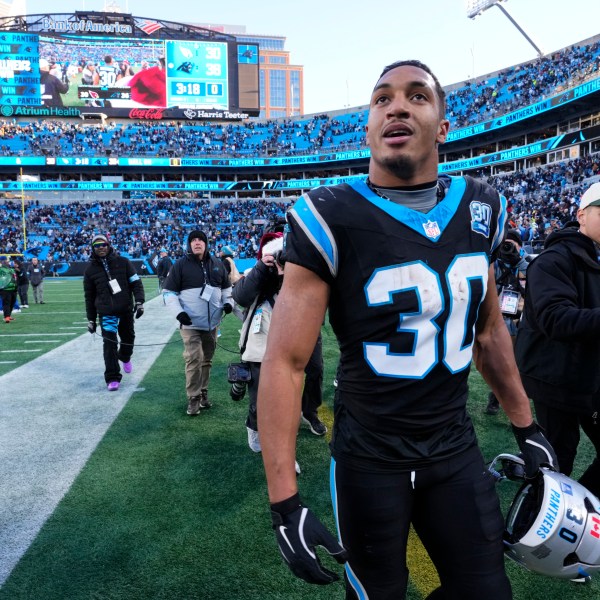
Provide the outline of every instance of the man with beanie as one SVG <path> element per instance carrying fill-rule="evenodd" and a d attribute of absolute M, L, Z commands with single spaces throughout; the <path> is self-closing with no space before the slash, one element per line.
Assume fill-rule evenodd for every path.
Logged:
<path fill-rule="evenodd" d="M 582 429 L 594 445 L 596 456 L 579 479 L 580 483 L 596 496 L 600 495 L 600 373 L 598 366 L 600 355 L 600 183 L 595 183 L 582 195 L 577 214 L 577 222 L 570 223 L 562 229 L 551 233 L 545 241 L 544 249 L 528 267 L 528 293 L 522 320 L 516 337 L 515 352 L 524 387 L 535 406 L 536 416 L 556 451 L 562 472 L 569 477 L 572 472 Z"/>
<path fill-rule="evenodd" d="M 212 407 L 208 397 L 208 386 L 212 361 L 216 346 L 217 328 L 224 314 L 230 313 L 233 308 L 231 282 L 223 264 L 220 260 L 209 253 L 207 235 L 199 230 L 192 230 L 188 236 L 186 255 L 176 261 L 170 270 L 164 283 L 163 296 L 165 304 L 180 324 L 180 332 L 184 345 L 184 352 L 186 383 L 186 392 L 188 400 L 187 414 L 191 416 L 198 415 L 201 409 Z"/>
<path fill-rule="evenodd" d="M 103 350 L 105 367 L 104 378 L 109 392 L 118 390 L 122 378 L 119 361 L 123 362 L 123 370 L 127 373 L 131 373 L 132 369 L 131 357 L 133 352 L 135 335 L 134 326 L 134 315 L 137 320 L 143 315 L 145 297 L 143 285 L 131 262 L 127 259 L 118 255 L 111 246 L 107 236 L 99 234 L 93 236 L 90 262 L 84 274 L 83 282 L 88 329 L 91 334 L 95 334 L 97 327 L 97 317 L 99 317 L 103 341 Z"/>
<path fill-rule="evenodd" d="M 156 267 L 156 271 L 158 278 L 159 285 L 159 289 L 161 293 L 164 286 L 164 282 L 172 265 L 172 262 L 168 255 L 166 248 L 162 247 L 159 252 L 160 258 L 158 262 Z"/>

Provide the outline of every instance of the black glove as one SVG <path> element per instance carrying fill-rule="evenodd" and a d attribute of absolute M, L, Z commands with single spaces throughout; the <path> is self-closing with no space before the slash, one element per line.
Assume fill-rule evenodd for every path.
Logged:
<path fill-rule="evenodd" d="M 525 475 L 528 480 L 536 476 L 541 466 L 547 466 L 552 468 L 557 471 L 559 470 L 558 460 L 552 447 L 543 434 L 541 427 L 534 420 L 530 426 L 522 428 L 517 427 L 513 425 L 512 429 L 520 449 L 522 457 L 525 463 Z"/>
<path fill-rule="evenodd" d="M 280 551 L 288 566 L 294 575 L 310 583 L 323 585 L 331 583 L 339 579 L 338 575 L 322 566 L 315 552 L 315 546 L 322 546 L 338 563 L 342 564 L 346 562 L 348 557 L 347 552 L 342 546 L 308 508 L 302 506 L 299 495 L 297 494 L 285 500 L 271 505 L 272 521 Z"/>
<path fill-rule="evenodd" d="M 192 321 L 190 317 L 187 312 L 183 311 L 178 314 L 176 318 L 181 324 L 181 325 L 185 325 L 189 326 L 192 325 Z"/>
<path fill-rule="evenodd" d="M 225 303 L 223 306 L 223 311 L 225 314 L 229 314 L 232 312 L 233 308 L 231 304 L 229 303 Z"/>
<path fill-rule="evenodd" d="M 88 320 L 88 323 L 87 328 L 90 334 L 94 334 L 95 333 L 97 328 L 97 324 L 95 320 Z"/>
<path fill-rule="evenodd" d="M 144 313 L 144 307 L 142 302 L 136 302 L 134 310 L 135 314 L 135 319 L 139 319 Z"/>

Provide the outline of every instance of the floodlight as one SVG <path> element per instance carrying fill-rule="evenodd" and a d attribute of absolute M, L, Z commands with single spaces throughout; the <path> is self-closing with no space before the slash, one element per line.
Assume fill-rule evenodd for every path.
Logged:
<path fill-rule="evenodd" d="M 540 57 L 544 54 L 527 33 L 523 29 L 502 4 L 505 0 L 466 0 L 467 14 L 468 18 L 474 19 L 485 11 L 493 6 L 497 6 L 532 46 Z"/>

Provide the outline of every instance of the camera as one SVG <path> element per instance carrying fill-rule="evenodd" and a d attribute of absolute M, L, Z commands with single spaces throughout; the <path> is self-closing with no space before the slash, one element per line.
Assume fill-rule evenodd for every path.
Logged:
<path fill-rule="evenodd" d="M 499 248 L 498 255 L 501 260 L 508 264 L 512 266 L 516 266 L 520 260 L 521 256 L 518 248 L 512 243 L 508 241 L 503 241 Z"/>
<path fill-rule="evenodd" d="M 246 391 L 246 382 L 236 382 L 232 384 L 230 391 L 230 396 L 232 400 L 237 401 L 241 400 L 244 396 Z"/>
<path fill-rule="evenodd" d="M 273 257 L 275 261 L 280 267 L 284 267 L 285 263 L 285 260 L 282 255 L 283 250 L 278 250 L 272 254 Z"/>

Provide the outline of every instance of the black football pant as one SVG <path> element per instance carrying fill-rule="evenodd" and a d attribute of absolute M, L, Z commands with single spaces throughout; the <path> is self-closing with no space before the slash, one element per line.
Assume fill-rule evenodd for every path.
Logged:
<path fill-rule="evenodd" d="M 408 580 L 408 570 L 406 562 L 407 544 L 411 522 L 438 572 L 442 587 L 434 597 L 446 600 L 508 600 L 512 598 L 511 586 L 505 572 L 502 540 L 504 525 L 494 480 L 486 468 L 478 447 L 473 447 L 462 454 L 414 472 L 394 473 L 357 470 L 333 461 L 331 470 L 333 503 L 341 541 L 349 552 L 349 560 L 346 566 L 346 600 L 400 600 L 405 598 Z"/>
<path fill-rule="evenodd" d="M 305 379 L 302 397 L 302 413 L 309 421 L 316 417 L 318 409 L 322 402 L 323 368 L 322 336 L 319 335 L 314 349 L 305 368 Z"/>
<path fill-rule="evenodd" d="M 569 412 L 537 402 L 534 398 L 536 417 L 540 425 L 544 428 L 546 437 L 555 450 L 558 460 L 560 472 L 568 476 L 572 473 L 577 450 L 580 440 L 580 428 L 584 431 L 594 446 L 596 453 L 596 457 L 579 479 L 580 483 L 596 496 L 600 498 L 600 420 L 596 417 Z"/>
<path fill-rule="evenodd" d="M 100 322 L 103 340 L 103 350 L 105 369 L 104 375 L 106 383 L 114 381 L 120 382 L 122 378 L 119 361 L 128 362 L 132 356 L 135 338 L 134 323 L 134 317 L 132 312 L 128 311 L 117 316 L 113 315 L 100 315 Z"/>

